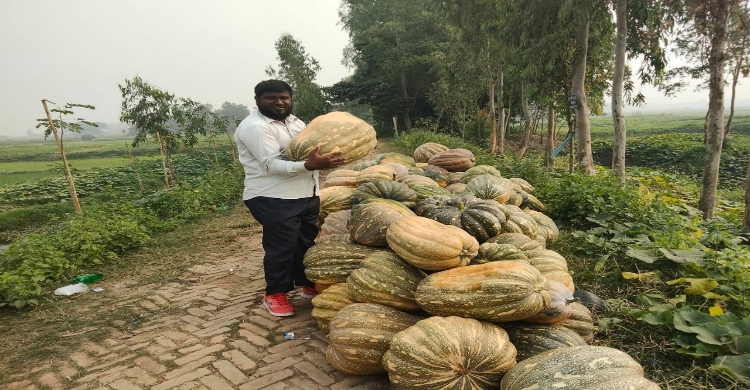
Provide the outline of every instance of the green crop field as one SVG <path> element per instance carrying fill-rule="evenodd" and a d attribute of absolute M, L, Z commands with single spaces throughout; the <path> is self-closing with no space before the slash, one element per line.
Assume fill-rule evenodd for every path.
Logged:
<path fill-rule="evenodd" d="M 664 114 L 644 115 L 632 114 L 626 115 L 627 132 L 629 137 L 634 137 L 646 135 L 650 135 L 674 133 L 703 133 L 704 117 L 705 113 L 676 113 L 674 114 Z M 591 116 L 591 130 L 593 138 L 611 138 L 613 134 L 613 120 L 610 114 L 606 116 Z M 734 115 L 731 133 L 736 134 L 750 135 L 750 112 L 746 111 L 740 111 Z"/>
<path fill-rule="evenodd" d="M 62 166 L 62 162 L 58 157 L 58 161 L 26 161 L 0 162 L 0 187 L 15 184 L 32 182 L 37 180 L 50 178 L 64 175 Z M 69 165 L 74 172 L 100 168 L 120 167 L 132 164 L 132 160 L 128 158 L 108 157 L 110 158 L 92 158 L 77 160 L 69 160 Z M 157 156 L 141 156 L 137 157 L 138 161 L 146 161 L 159 158 L 158 154 Z"/>

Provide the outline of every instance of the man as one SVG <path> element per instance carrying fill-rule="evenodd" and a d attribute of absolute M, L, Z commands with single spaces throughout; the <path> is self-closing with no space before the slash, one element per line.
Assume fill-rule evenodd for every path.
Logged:
<path fill-rule="evenodd" d="M 270 314 L 276 316 L 290 316 L 294 314 L 294 308 L 286 295 L 297 286 L 302 286 L 301 297 L 312 298 L 316 293 L 314 285 L 305 275 L 302 260 L 306 251 L 314 245 L 314 240 L 318 233 L 316 222 L 320 204 L 319 195 L 318 170 L 340 166 L 344 161 L 338 152 L 321 156 L 318 149 L 307 161 L 294 162 L 286 160 L 284 151 L 290 141 L 305 128 L 305 124 L 293 115 L 292 89 L 286 82 L 278 80 L 267 80 L 257 84 L 254 91 L 257 109 L 240 123 L 235 133 L 239 157 L 245 172 L 243 200 L 253 216 L 263 227 L 262 243 L 265 253 L 263 261 L 266 285 L 264 303 Z"/>

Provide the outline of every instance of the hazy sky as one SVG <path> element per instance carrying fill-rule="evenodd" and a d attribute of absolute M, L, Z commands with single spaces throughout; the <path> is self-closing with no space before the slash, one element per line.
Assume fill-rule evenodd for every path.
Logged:
<path fill-rule="evenodd" d="M 274 44 L 283 32 L 290 32 L 322 66 L 317 82 L 329 86 L 351 73 L 341 63 L 342 51 L 348 41 L 348 36 L 338 23 L 339 0 L 202 0 L 131 0 L 118 2 L 97 0 L 3 0 L 0 14 L 0 135 L 23 135 L 35 126 L 35 120 L 44 116 L 41 98 L 61 104 L 68 102 L 91 104 L 97 107 L 96 111 L 80 110 L 80 115 L 91 121 L 114 122 L 118 120 L 121 99 L 117 85 L 138 74 L 148 82 L 180 97 L 187 97 L 219 107 L 225 101 L 253 106 L 253 85 L 267 77 L 263 70 L 277 62 Z M 670 106 L 684 102 L 707 102 L 707 93 L 695 94 L 689 91 L 669 101 L 656 93 L 648 93 L 649 106 Z M 740 99 L 750 99 L 750 88 L 741 88 Z"/>

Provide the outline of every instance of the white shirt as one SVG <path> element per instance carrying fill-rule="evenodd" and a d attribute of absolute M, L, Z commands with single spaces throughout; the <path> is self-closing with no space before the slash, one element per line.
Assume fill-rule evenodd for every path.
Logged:
<path fill-rule="evenodd" d="M 286 199 L 295 199 L 311 197 L 319 194 L 318 171 L 308 171 L 304 166 L 304 161 L 295 162 L 287 160 L 285 154 L 286 147 L 291 140 L 305 128 L 304 122 L 291 114 L 284 122 L 264 116 L 257 109 L 241 122 L 236 129 L 234 137 L 237 144 L 239 161 L 243 166 L 245 173 L 243 199 L 247 200 L 259 196 Z"/>

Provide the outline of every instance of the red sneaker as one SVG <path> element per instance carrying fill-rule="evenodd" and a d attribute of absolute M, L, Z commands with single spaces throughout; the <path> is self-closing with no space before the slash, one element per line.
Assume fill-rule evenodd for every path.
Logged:
<path fill-rule="evenodd" d="M 291 316 L 295 314 L 293 305 L 289 302 L 288 297 L 286 293 L 280 292 L 282 293 L 278 293 L 270 295 L 264 295 L 264 305 L 268 310 L 271 315 L 279 317 Z"/>
<path fill-rule="evenodd" d="M 308 286 L 302 286 L 302 289 L 300 295 L 302 298 L 309 299 L 313 298 L 319 294 L 315 288 L 316 287 Z"/>

